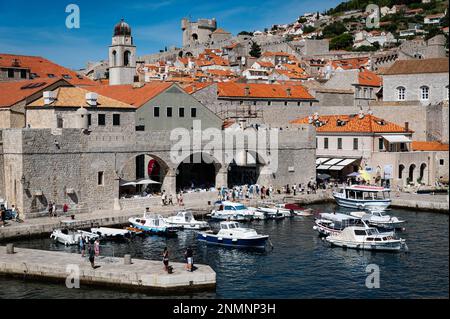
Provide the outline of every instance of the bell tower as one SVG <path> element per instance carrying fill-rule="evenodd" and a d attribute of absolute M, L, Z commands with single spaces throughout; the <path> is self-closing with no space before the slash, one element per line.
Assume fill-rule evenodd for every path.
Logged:
<path fill-rule="evenodd" d="M 136 73 L 136 48 L 133 43 L 133 39 L 130 26 L 122 19 L 114 28 L 114 32 L 112 40 L 112 44 L 109 48 L 109 85 L 133 84 Z"/>

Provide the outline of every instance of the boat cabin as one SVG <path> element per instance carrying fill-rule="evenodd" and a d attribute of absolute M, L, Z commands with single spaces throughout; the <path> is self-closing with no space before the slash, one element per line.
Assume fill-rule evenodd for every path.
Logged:
<path fill-rule="evenodd" d="M 381 187 L 361 186 L 353 186 L 341 188 L 339 192 L 343 195 L 348 199 L 363 200 L 381 200 L 390 199 L 390 189 Z"/>
<path fill-rule="evenodd" d="M 220 224 L 220 228 L 225 230 L 232 229 L 240 228 L 238 223 L 236 222 L 221 222 Z"/>
<path fill-rule="evenodd" d="M 236 211 L 247 210 L 247 207 L 242 204 L 238 203 L 228 202 L 229 201 L 226 201 L 218 203 L 218 210 L 221 211 Z"/>

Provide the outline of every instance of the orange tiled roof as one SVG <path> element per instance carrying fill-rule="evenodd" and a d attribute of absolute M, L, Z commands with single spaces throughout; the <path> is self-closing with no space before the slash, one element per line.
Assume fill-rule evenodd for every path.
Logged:
<path fill-rule="evenodd" d="M 367 70 L 363 70 L 360 72 L 358 72 L 358 83 L 359 85 L 380 87 L 382 84 L 382 78 L 373 72 Z"/>
<path fill-rule="evenodd" d="M 368 62 L 369 58 L 367 57 L 363 57 L 365 58 L 354 58 L 335 60 L 331 61 L 331 64 L 334 69 L 341 68 L 344 70 L 354 69 L 358 69 L 365 66 Z"/>
<path fill-rule="evenodd" d="M 225 82 L 221 83 L 218 83 L 218 97 L 245 98 L 256 98 L 279 99 L 291 99 L 314 100 L 314 97 L 310 94 L 306 88 L 300 85 L 291 85 L 269 84 L 240 83 L 232 82 Z M 245 94 L 245 88 L 248 87 L 249 91 L 248 95 Z M 289 88 L 291 93 L 292 94 L 288 95 Z"/>
<path fill-rule="evenodd" d="M 290 57 L 291 55 L 289 53 L 283 52 L 275 52 L 267 51 L 263 53 L 263 56 L 267 57 L 272 56 L 286 56 Z"/>
<path fill-rule="evenodd" d="M 204 71 L 210 75 L 215 76 L 235 76 L 235 75 L 232 71 L 228 70 L 213 69 L 209 69 L 209 70 Z"/>
<path fill-rule="evenodd" d="M 315 125 L 317 132 L 326 133 L 378 133 L 412 133 L 413 131 L 406 131 L 404 127 L 391 122 L 386 121 L 382 119 L 369 114 L 364 116 L 361 120 L 358 115 L 328 115 L 320 116 L 318 120 L 322 125 L 321 126 Z M 309 117 L 305 117 L 289 122 L 292 124 L 309 124 Z M 338 120 L 346 123 L 344 125 L 338 125 Z"/>
<path fill-rule="evenodd" d="M 418 59 L 410 60 L 398 60 L 383 74 L 386 75 L 409 74 L 432 73 L 449 73 L 449 58 L 434 58 L 432 59 L 426 59 L 416 60 Z"/>
<path fill-rule="evenodd" d="M 155 82 L 146 83 L 146 84 L 139 88 L 135 87 L 132 85 L 124 85 L 102 86 L 97 86 L 87 87 L 88 90 L 111 98 L 134 106 L 138 108 L 147 102 L 173 85 L 173 83 L 163 82 L 159 82 L 155 81 Z"/>
<path fill-rule="evenodd" d="M 413 151 L 449 151 L 449 144 L 444 144 L 440 142 L 436 141 L 428 142 L 430 141 L 413 141 L 411 146 Z"/>
<path fill-rule="evenodd" d="M 217 29 L 212 33 L 215 34 L 230 34 L 230 33 L 220 28 L 218 29 Z"/>
<path fill-rule="evenodd" d="M 49 74 L 54 75 L 54 78 L 62 78 L 73 85 L 95 85 L 95 82 L 86 77 L 80 75 L 69 69 L 54 63 L 42 57 L 36 56 L 30 56 L 6 54 L 0 54 L 0 67 L 12 67 L 16 62 L 18 68 L 30 69 L 30 73 L 34 73 L 42 81 L 49 79 L 54 79 L 49 77 Z"/>
<path fill-rule="evenodd" d="M 65 82 L 67 86 L 69 84 L 65 81 L 60 80 L 62 79 L 36 79 L 32 80 L 9 82 L 0 83 L 0 108 L 4 108 L 9 107 L 29 97 L 34 94 L 43 90 L 47 87 L 59 81 Z"/>
<path fill-rule="evenodd" d="M 56 94 L 56 100 L 50 105 L 53 107 L 90 107 L 86 101 L 86 94 L 91 91 L 78 87 L 60 87 L 55 90 Z M 102 95 L 98 95 L 97 103 L 97 107 L 117 108 L 134 109 L 135 107 L 131 105 L 110 98 Z M 43 97 L 27 105 L 33 107 L 41 107 L 45 106 L 44 99 Z"/>
<path fill-rule="evenodd" d="M 262 67 L 270 68 L 274 68 L 274 66 L 271 62 L 261 61 L 256 61 L 256 63 L 257 63 Z"/>
<path fill-rule="evenodd" d="M 284 75 L 290 78 L 291 79 L 305 79 L 309 78 L 305 75 L 295 72 L 290 71 L 288 70 L 278 69 L 274 71 L 275 74 L 275 72 L 281 75 Z"/>
<path fill-rule="evenodd" d="M 200 90 L 213 84 L 212 82 L 194 82 L 183 86 L 184 91 L 189 94 L 192 94 Z"/>

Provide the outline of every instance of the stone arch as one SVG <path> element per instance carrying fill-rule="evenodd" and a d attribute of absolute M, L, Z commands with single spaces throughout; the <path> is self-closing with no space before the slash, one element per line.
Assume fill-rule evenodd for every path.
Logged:
<path fill-rule="evenodd" d="M 123 66 L 130 66 L 131 64 L 131 52 L 128 50 L 127 49 L 124 53 L 123 58 Z"/>
<path fill-rule="evenodd" d="M 421 181 L 421 183 L 428 184 L 428 174 L 427 165 L 426 163 L 422 163 L 420 166 L 419 173 L 419 178 Z"/>
<path fill-rule="evenodd" d="M 112 65 L 113 67 L 117 66 L 117 52 L 118 51 L 114 50 L 112 52 Z"/>
<path fill-rule="evenodd" d="M 263 157 L 257 152 L 253 150 L 248 150 L 246 149 L 238 151 L 228 164 L 227 170 L 227 174 L 228 186 L 231 187 L 239 185 L 249 185 L 259 183 L 263 183 L 260 179 L 262 172 L 264 168 L 268 163 L 268 159 Z"/>
<path fill-rule="evenodd" d="M 177 165 L 175 173 L 176 177 L 176 189 L 177 191 L 194 188 L 198 188 L 207 189 L 220 187 L 223 182 L 217 177 L 223 167 L 222 163 L 212 155 L 208 153 L 199 151 L 200 152 L 193 152 Z"/>
<path fill-rule="evenodd" d="M 187 57 L 193 57 L 193 56 L 192 52 L 186 52 L 184 56 Z"/>
<path fill-rule="evenodd" d="M 198 40 L 198 34 L 197 33 L 193 33 L 192 36 L 192 40 L 195 42 L 199 41 Z"/>
<path fill-rule="evenodd" d="M 398 177 L 399 179 L 403 179 L 404 175 L 404 171 L 405 167 L 403 164 L 400 164 L 398 170 Z"/>
<path fill-rule="evenodd" d="M 184 57 L 183 56 L 183 51 L 179 51 L 178 56 L 180 58 Z"/>

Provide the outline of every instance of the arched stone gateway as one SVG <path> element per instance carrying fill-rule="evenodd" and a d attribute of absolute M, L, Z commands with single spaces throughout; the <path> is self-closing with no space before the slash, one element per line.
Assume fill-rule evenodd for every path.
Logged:
<path fill-rule="evenodd" d="M 194 189 L 198 188 L 207 189 L 221 187 L 223 182 L 223 174 L 220 173 L 223 166 L 218 159 L 207 153 L 203 152 L 197 152 L 191 154 L 182 161 L 177 167 L 175 172 L 176 178 L 176 188 L 177 192 L 181 190 Z"/>
<path fill-rule="evenodd" d="M 229 162 L 227 175 L 228 177 L 228 187 L 231 187 L 239 185 L 250 185 L 260 183 L 260 178 L 263 167 L 267 164 L 265 159 L 261 155 L 256 152 L 247 150 L 239 151 L 230 164 Z"/>
<path fill-rule="evenodd" d="M 423 163 L 420 166 L 420 168 L 419 179 L 422 184 L 426 184 L 427 185 L 429 184 L 428 179 L 428 175 L 427 164 Z"/>

